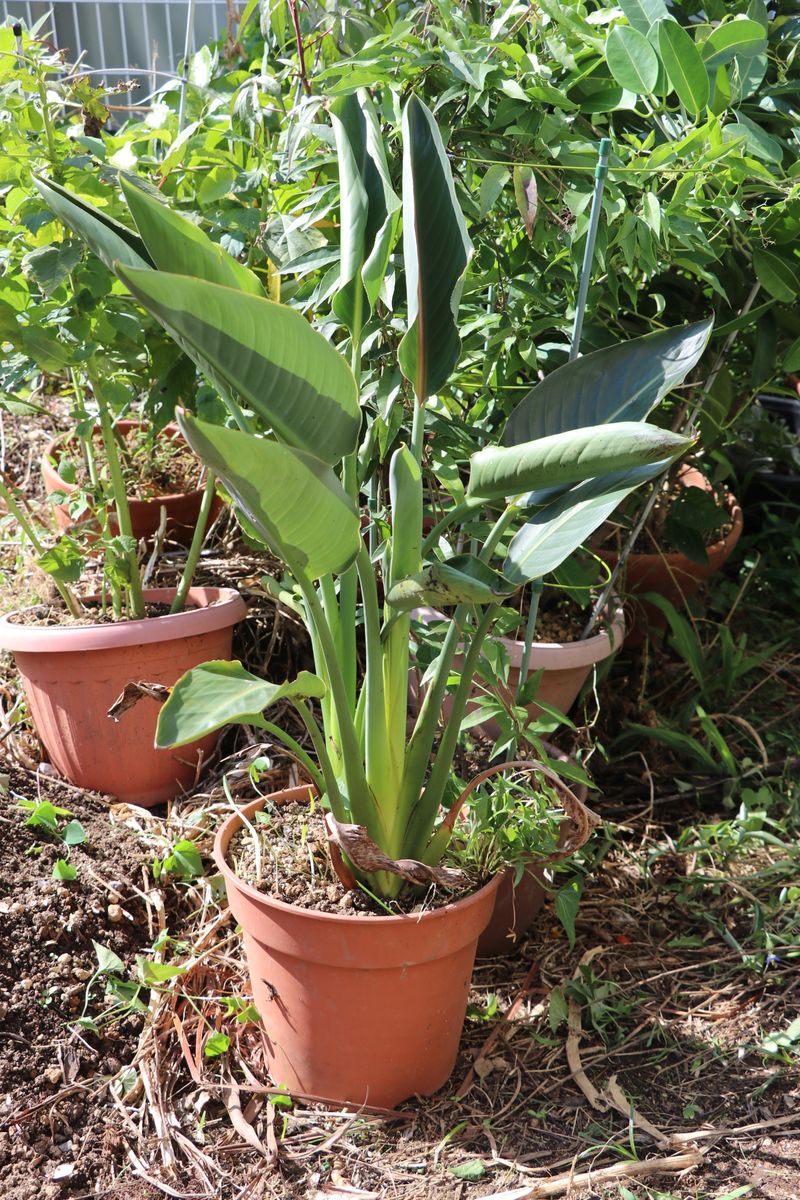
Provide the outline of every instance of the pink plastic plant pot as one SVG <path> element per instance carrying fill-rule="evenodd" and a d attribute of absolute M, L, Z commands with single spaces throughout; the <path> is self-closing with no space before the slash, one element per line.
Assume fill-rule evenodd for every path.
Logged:
<path fill-rule="evenodd" d="M 255 1002 L 265 1029 L 268 1067 L 274 1083 L 292 1091 L 354 1105 L 365 1104 L 391 1108 L 413 1094 L 430 1095 L 444 1085 L 454 1068 L 464 1021 L 478 937 L 491 917 L 500 876 L 467 897 L 420 915 L 374 916 L 321 913 L 273 899 L 238 877 L 226 858 L 230 840 L 244 823 L 237 812 L 218 831 L 214 852 L 216 863 L 225 880 L 230 907 L 243 933 L 244 947 Z M 279 803 L 307 801 L 309 787 L 276 792 L 270 799 Z M 241 810 L 250 819 L 266 801 L 262 798 Z"/>
<path fill-rule="evenodd" d="M 236 590 L 196 587 L 189 590 L 186 609 L 182 613 L 102 625 L 49 627 L 17 624 L 8 615 L 0 620 L 0 648 L 13 651 L 34 725 L 52 763 L 61 776 L 81 787 L 116 796 L 124 801 L 148 807 L 174 797 L 194 782 L 199 763 L 212 750 L 219 735 L 215 733 L 197 743 L 174 750 L 156 750 L 154 742 L 159 703 L 145 696 L 115 724 L 106 713 L 129 681 L 173 685 L 184 672 L 210 659 L 230 659 L 234 626 L 246 615 L 246 604 Z M 144 592 L 145 603 L 170 605 L 176 589 L 151 589 Z"/>

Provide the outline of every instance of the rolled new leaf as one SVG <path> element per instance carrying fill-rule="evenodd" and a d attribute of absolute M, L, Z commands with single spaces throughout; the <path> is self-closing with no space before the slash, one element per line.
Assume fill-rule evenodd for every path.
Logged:
<path fill-rule="evenodd" d="M 266 299 L 203 280 L 164 272 L 136 270 L 119 266 L 118 275 L 143 306 L 150 311 L 207 376 L 224 391 L 240 395 L 282 441 L 333 466 L 356 449 L 361 420 L 356 382 L 346 362 L 299 312 Z"/>
<path fill-rule="evenodd" d="M 110 270 L 114 271 L 116 261 L 135 268 L 151 268 L 155 265 L 142 239 L 132 230 L 54 181 L 34 174 L 33 179 L 36 187 L 56 217 L 87 242 L 90 248 Z"/>
<path fill-rule="evenodd" d="M 461 344 L 457 326 L 457 317 L 465 272 L 473 250 L 457 199 L 451 171 L 434 117 L 424 103 L 412 95 L 403 113 L 403 247 L 408 305 L 408 330 L 399 347 L 400 370 L 411 383 L 420 402 L 438 392 L 446 383 L 460 356 Z"/>
<path fill-rule="evenodd" d="M 489 447 L 471 455 L 468 496 L 483 499 L 499 499 L 536 489 L 577 482 L 621 470 L 676 457 L 691 447 L 692 439 L 641 422 L 631 421 L 605 425 L 597 425 L 561 433 L 511 447 Z"/>
<path fill-rule="evenodd" d="M 361 543 L 359 521 L 355 507 L 332 470 L 321 460 L 272 440 L 203 422 L 184 412 L 178 415 L 179 427 L 194 451 L 219 478 L 266 544 L 294 571 L 301 571 L 310 579 L 345 570 L 354 561 Z"/>
<path fill-rule="evenodd" d="M 698 323 L 656 332 L 585 355 L 558 368 L 528 393 L 514 410 L 506 423 L 501 440 L 504 446 L 511 446 L 566 431 L 599 424 L 643 420 L 669 391 L 680 383 L 701 358 L 709 339 L 713 325 L 713 318 Z"/>
<path fill-rule="evenodd" d="M 264 710 L 281 699 L 322 697 L 326 690 L 324 682 L 316 675 L 303 671 L 294 680 L 278 685 L 259 678 L 245 669 L 240 662 L 222 660 L 207 662 L 186 672 L 169 691 L 169 695 L 159 712 L 155 744 L 157 748 L 178 747 L 200 739 L 228 724 L 235 723 L 258 724 Z"/>
<path fill-rule="evenodd" d="M 199 278 L 263 297 L 263 289 L 256 275 L 209 238 L 200 228 L 180 215 L 163 202 L 155 198 L 139 184 L 121 175 L 120 185 L 139 232 L 153 261 L 159 270 Z"/>
<path fill-rule="evenodd" d="M 363 324 L 365 301 L 369 311 L 373 309 L 385 277 L 389 259 L 398 232 L 400 201 L 393 190 L 379 125 L 368 93 L 364 89 L 334 101 L 330 113 L 336 141 L 339 164 L 341 242 L 339 288 L 332 303 L 337 316 L 354 332 Z"/>

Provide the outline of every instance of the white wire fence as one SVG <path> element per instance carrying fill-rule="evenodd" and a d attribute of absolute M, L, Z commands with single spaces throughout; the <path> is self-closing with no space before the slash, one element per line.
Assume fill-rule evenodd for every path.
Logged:
<path fill-rule="evenodd" d="M 223 0 L 188 0 L 161 0 L 157 3 L 143 3 L 139 0 L 39 0 L 0 0 L 0 25 L 19 20 L 28 28 L 44 17 L 39 35 L 53 41 L 57 48 L 66 52 L 68 61 L 75 62 L 80 59 L 82 67 L 104 79 L 109 87 L 128 78 L 140 78 L 143 90 L 153 91 L 168 78 L 176 76 L 178 65 L 184 54 L 187 25 L 193 7 L 190 51 L 216 39 L 225 28 L 233 5 Z"/>

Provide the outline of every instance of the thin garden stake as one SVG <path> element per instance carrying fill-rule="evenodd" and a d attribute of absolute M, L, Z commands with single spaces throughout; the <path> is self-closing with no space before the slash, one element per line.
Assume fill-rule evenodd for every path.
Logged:
<path fill-rule="evenodd" d="M 594 606 L 589 620 L 581 635 L 580 640 L 584 640 L 591 635 L 599 617 L 605 609 L 612 590 L 659 496 L 659 486 L 670 470 L 671 463 L 655 482 L 653 490 L 636 523 L 631 531 L 606 584 Z M 739 332 L 738 327 L 729 333 L 700 392 L 699 397 L 690 414 L 685 427 L 690 430 L 700 411 Z M 757 281 L 752 287 L 739 314 L 743 316 L 749 312 L 760 290 L 760 285 Z"/>
<path fill-rule="evenodd" d="M 578 292 L 569 359 L 573 361 L 578 357 L 589 285 L 591 278 L 596 241 L 602 207 L 602 199 L 609 166 L 610 139 L 604 138 L 599 142 L 598 161 L 595 170 L 595 183 Z M 543 584 L 541 578 L 531 582 L 530 589 L 531 597 L 516 697 L 518 703 L 528 677 L 529 660 Z"/>
<path fill-rule="evenodd" d="M 611 145 L 610 139 L 604 137 L 599 144 L 598 160 L 595 170 L 595 183 L 585 247 L 575 314 L 570 355 L 570 361 L 578 358 L 587 297 L 602 206 L 602 198 L 609 167 L 608 157 Z"/>
<path fill-rule="evenodd" d="M 189 0 L 185 38 L 184 52 L 181 76 L 181 90 L 178 123 L 179 133 L 183 131 L 185 115 L 187 90 L 188 86 L 189 56 L 194 44 L 194 29 L 196 5 L 196 0 Z"/>

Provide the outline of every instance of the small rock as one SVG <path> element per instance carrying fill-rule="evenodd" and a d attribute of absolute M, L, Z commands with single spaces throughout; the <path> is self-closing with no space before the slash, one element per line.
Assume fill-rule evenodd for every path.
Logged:
<path fill-rule="evenodd" d="M 44 1071 L 44 1077 L 50 1084 L 57 1085 L 62 1081 L 62 1069 L 58 1066 L 51 1066 Z"/>
<path fill-rule="evenodd" d="M 19 988 L 24 991 L 30 991 L 33 987 L 33 981 L 29 977 L 25 977 L 20 979 L 18 983 Z"/>
<path fill-rule="evenodd" d="M 8 1012 L 8 1004 L 5 1002 L 0 1002 L 0 1022 L 4 1021 L 7 1016 Z"/>
<path fill-rule="evenodd" d="M 108 906 L 107 911 L 108 920 L 114 923 L 118 923 L 122 922 L 124 915 L 123 911 L 120 905 L 113 903 Z"/>
<path fill-rule="evenodd" d="M 75 1170 L 75 1162 L 63 1163 L 56 1167 L 52 1175 L 52 1179 L 57 1182 L 69 1179 L 73 1174 Z"/>
<path fill-rule="evenodd" d="M 93 973 L 92 968 L 74 967 L 72 971 L 73 977 L 82 981 L 86 981 L 92 977 Z"/>
<path fill-rule="evenodd" d="M 25 906 L 22 902 L 18 901 L 13 901 L 9 908 L 9 912 L 14 915 L 20 915 L 25 912 Z"/>

